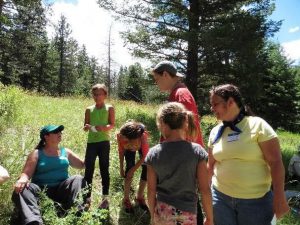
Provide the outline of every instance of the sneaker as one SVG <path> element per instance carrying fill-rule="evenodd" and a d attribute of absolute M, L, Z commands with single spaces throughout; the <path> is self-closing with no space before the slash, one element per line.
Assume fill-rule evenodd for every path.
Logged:
<path fill-rule="evenodd" d="M 91 206 L 91 198 L 87 198 L 85 201 L 84 206 L 84 211 L 88 211 Z"/>
<path fill-rule="evenodd" d="M 62 204 L 58 203 L 59 202 L 54 202 L 54 206 L 56 210 L 56 213 L 59 218 L 62 218 L 66 216 L 67 212 L 63 207 Z"/>
<path fill-rule="evenodd" d="M 144 198 L 139 198 L 141 199 L 135 198 L 135 201 L 138 206 L 143 210 L 145 211 L 149 211 L 149 209 L 146 203 Z"/>
<path fill-rule="evenodd" d="M 101 203 L 98 208 L 100 209 L 104 209 L 108 210 L 109 208 L 109 203 L 107 199 L 104 199 Z"/>
<path fill-rule="evenodd" d="M 90 199 L 86 201 L 86 203 L 81 204 L 77 206 L 77 212 L 74 214 L 78 217 L 81 217 L 83 213 L 88 211 L 90 207 L 91 203 L 91 200 Z"/>
<path fill-rule="evenodd" d="M 123 205 L 126 213 L 133 214 L 134 212 L 133 206 L 132 205 L 129 199 L 124 199 L 123 201 Z"/>

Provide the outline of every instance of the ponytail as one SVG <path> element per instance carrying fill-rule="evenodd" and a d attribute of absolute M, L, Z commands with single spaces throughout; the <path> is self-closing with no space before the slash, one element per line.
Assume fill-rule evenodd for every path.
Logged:
<path fill-rule="evenodd" d="M 243 108 L 244 111 L 246 116 L 254 116 L 255 115 L 251 109 L 249 105 L 244 105 Z"/>
<path fill-rule="evenodd" d="M 42 149 L 45 147 L 45 140 L 43 139 L 41 139 L 38 144 L 35 148 L 35 149 L 39 149 L 37 150 Z"/>
<path fill-rule="evenodd" d="M 198 132 L 195 122 L 194 114 L 190 111 L 186 110 L 185 106 L 183 104 L 176 102 L 170 102 L 161 106 L 158 111 L 156 120 L 157 120 L 158 127 L 162 121 L 164 124 L 168 125 L 171 130 L 178 129 L 185 129 L 188 140 L 194 141 L 196 139 Z M 187 131 L 186 128 L 185 123 L 187 123 Z"/>
<path fill-rule="evenodd" d="M 197 137 L 197 127 L 196 127 L 194 119 L 194 114 L 190 111 L 188 111 L 186 112 L 187 116 L 188 127 L 187 136 L 193 140 Z"/>

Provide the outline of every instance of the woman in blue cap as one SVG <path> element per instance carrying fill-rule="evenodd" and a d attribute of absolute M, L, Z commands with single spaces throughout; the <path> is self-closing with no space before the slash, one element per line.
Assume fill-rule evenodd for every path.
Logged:
<path fill-rule="evenodd" d="M 63 124 L 59 126 L 53 125 L 47 125 L 42 128 L 40 132 L 40 141 L 33 152 L 28 155 L 26 163 L 20 176 L 14 186 L 14 191 L 12 199 L 20 215 L 21 222 L 26 225 L 42 224 L 42 218 L 38 204 L 39 192 L 44 189 L 48 197 L 54 201 L 60 203 L 63 209 L 66 210 L 72 206 L 81 189 L 86 186 L 86 182 L 82 176 L 76 175 L 70 177 L 68 173 L 69 166 L 80 169 L 84 169 L 84 162 L 74 153 L 69 149 L 58 146 L 62 139 L 62 131 L 64 128 Z M 84 208 L 80 205 L 79 210 Z"/>

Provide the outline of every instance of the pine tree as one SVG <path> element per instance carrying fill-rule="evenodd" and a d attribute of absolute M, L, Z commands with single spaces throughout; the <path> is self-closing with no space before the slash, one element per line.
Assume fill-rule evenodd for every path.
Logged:
<path fill-rule="evenodd" d="M 29 1 L 1 1 L 0 8 L 0 61 L 1 81 L 5 84 L 18 84 L 27 89 L 36 89 L 39 77 L 40 67 L 45 64 L 40 61 L 46 57 L 41 57 L 45 44 L 47 44 L 46 35 L 46 25 L 45 10 L 40 1 L 35 0 Z"/>
<path fill-rule="evenodd" d="M 124 98 L 128 100 L 132 100 L 138 102 L 143 102 L 142 83 L 143 85 L 143 75 L 144 73 L 142 68 L 140 64 L 139 63 L 135 63 L 134 65 L 129 66 L 128 71 L 128 77 L 124 94 Z"/>
<path fill-rule="evenodd" d="M 121 66 L 119 71 L 118 73 L 117 90 L 118 90 L 117 93 L 118 98 L 122 99 L 126 99 L 126 88 L 128 76 L 128 71 L 127 67 L 125 67 Z"/>
<path fill-rule="evenodd" d="M 284 56 L 283 51 L 279 45 L 269 42 L 265 50 L 268 55 L 269 69 L 264 75 L 262 81 L 262 86 L 263 92 L 260 98 L 258 98 L 258 102 L 261 104 L 255 108 L 258 114 L 265 118 L 274 128 L 281 128 L 292 131 L 298 131 L 300 127 L 300 121 L 299 119 L 300 111 L 299 107 L 300 97 L 297 92 L 299 87 L 297 86 L 296 73 L 291 66 L 291 62 Z"/>
<path fill-rule="evenodd" d="M 70 36 L 72 31 L 69 24 L 66 19 L 65 15 L 61 15 L 60 19 L 56 28 L 56 34 L 54 40 L 54 45 L 58 52 L 59 56 L 59 64 L 58 79 L 57 90 L 59 95 L 66 94 L 71 94 L 75 92 L 75 86 L 77 77 L 75 64 L 76 62 L 76 56 L 78 49 L 78 45 L 76 41 Z"/>
<path fill-rule="evenodd" d="M 265 38 L 272 35 L 278 29 L 280 22 L 267 21 L 267 17 L 273 10 L 272 0 L 231 0 L 227 1 L 219 0 L 214 1 L 206 0 L 149 0 L 134 1 L 124 0 L 97 0 L 100 6 L 115 13 L 117 19 L 130 23 L 130 28 L 121 34 L 134 56 L 156 60 L 165 59 L 174 61 L 183 73 L 187 75 L 186 82 L 188 87 L 201 106 L 207 99 L 208 88 L 215 84 L 238 80 L 242 84 L 251 82 L 251 88 L 257 84 L 257 79 L 260 75 L 258 65 L 262 62 L 255 60 L 259 58 L 260 51 L 264 46 Z M 247 95 L 252 95 L 247 90 Z"/>

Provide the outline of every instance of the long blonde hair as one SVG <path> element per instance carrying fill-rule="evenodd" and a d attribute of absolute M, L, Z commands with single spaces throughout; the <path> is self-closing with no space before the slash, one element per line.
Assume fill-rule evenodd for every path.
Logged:
<path fill-rule="evenodd" d="M 194 121 L 194 116 L 192 112 L 187 110 L 183 104 L 176 102 L 171 102 L 163 105 L 159 108 L 156 119 L 158 127 L 160 126 L 161 121 L 169 126 L 171 130 L 176 129 L 183 129 L 185 122 L 189 123 L 188 124 L 187 136 L 193 140 L 194 140 L 197 134 L 197 130 Z"/>

